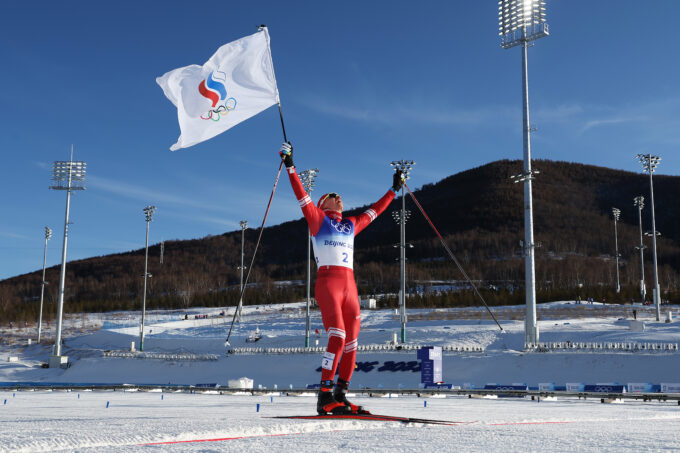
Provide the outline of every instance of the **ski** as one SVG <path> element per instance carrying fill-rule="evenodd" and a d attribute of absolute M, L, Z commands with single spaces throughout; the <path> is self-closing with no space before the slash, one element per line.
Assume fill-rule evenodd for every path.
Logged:
<path fill-rule="evenodd" d="M 298 415 L 265 417 L 265 418 L 288 419 L 316 420 L 333 419 L 363 420 L 372 421 L 391 421 L 405 423 L 436 424 L 437 425 L 453 425 L 471 423 L 470 422 L 439 420 L 420 418 L 395 416 L 376 414 L 329 414 L 325 415 Z"/>

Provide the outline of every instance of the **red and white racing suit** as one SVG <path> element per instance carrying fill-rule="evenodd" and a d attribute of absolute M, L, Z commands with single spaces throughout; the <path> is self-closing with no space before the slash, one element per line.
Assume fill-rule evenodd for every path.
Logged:
<path fill-rule="evenodd" d="M 287 168 L 292 187 L 309 226 L 316 261 L 318 269 L 315 290 L 315 296 L 321 312 L 323 323 L 329 337 L 327 348 L 322 360 L 322 381 L 333 381 L 339 361 L 339 378 L 349 382 L 355 367 L 357 340 L 360 328 L 360 305 L 353 270 L 353 258 L 354 236 L 359 233 L 386 209 L 395 196 L 395 192 L 389 190 L 381 199 L 360 215 L 343 218 L 340 212 L 324 211 L 315 205 L 304 189 L 294 167 Z"/>

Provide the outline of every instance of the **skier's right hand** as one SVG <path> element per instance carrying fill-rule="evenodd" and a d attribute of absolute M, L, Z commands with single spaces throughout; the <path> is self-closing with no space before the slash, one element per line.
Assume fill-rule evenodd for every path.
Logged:
<path fill-rule="evenodd" d="M 287 168 L 294 166 L 293 159 L 293 148 L 292 144 L 288 141 L 283 143 L 280 149 L 279 155 L 280 155 L 282 160 Z"/>

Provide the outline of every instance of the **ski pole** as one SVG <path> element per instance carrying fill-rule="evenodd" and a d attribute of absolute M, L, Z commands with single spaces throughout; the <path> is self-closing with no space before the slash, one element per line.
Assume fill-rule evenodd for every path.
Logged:
<path fill-rule="evenodd" d="M 244 283 L 240 291 L 239 302 L 233 316 L 227 338 L 224 345 L 229 345 L 229 341 L 237 315 L 242 304 L 243 295 L 245 291 L 250 274 L 255 260 L 256 254 L 260 244 L 266 221 L 279 180 L 281 171 L 283 165 L 283 161 L 281 161 L 274 184 L 261 225 L 260 230 L 248 271 L 245 278 Z"/>
<path fill-rule="evenodd" d="M 502 332 L 504 330 L 490 309 L 488 305 L 472 281 L 446 243 L 443 238 L 418 201 L 413 193 L 404 181 L 404 185 L 408 191 L 413 200 L 440 240 L 444 248 L 472 288 L 476 294 L 483 303 L 486 309 Z"/>
<path fill-rule="evenodd" d="M 267 206 L 262 222 L 256 244 L 248 271 L 245 278 L 244 283 L 240 291 L 239 302 L 233 316 L 227 338 L 224 345 L 229 345 L 229 341 L 237 315 L 242 305 L 243 295 L 245 291 L 251 270 L 253 266 L 256 255 L 261 239 L 265 224 L 271 205 L 279 180 L 281 171 L 283 166 L 283 159 L 279 166 L 276 178 L 274 184 Z M 287 138 L 281 105 L 279 101 L 278 108 L 284 141 L 287 142 Z"/>

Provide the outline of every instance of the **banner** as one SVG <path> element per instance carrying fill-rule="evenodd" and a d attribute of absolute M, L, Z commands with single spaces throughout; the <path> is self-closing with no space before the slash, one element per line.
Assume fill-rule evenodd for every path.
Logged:
<path fill-rule="evenodd" d="M 177 143 L 171 146 L 172 151 L 191 146 L 209 139 L 223 132 L 274 105 L 279 103 L 279 98 L 271 55 L 269 35 L 266 27 L 262 27 L 257 33 L 224 45 L 202 66 L 192 65 L 173 70 L 156 79 L 168 99 L 177 107 L 178 117 L 181 133 Z"/>

